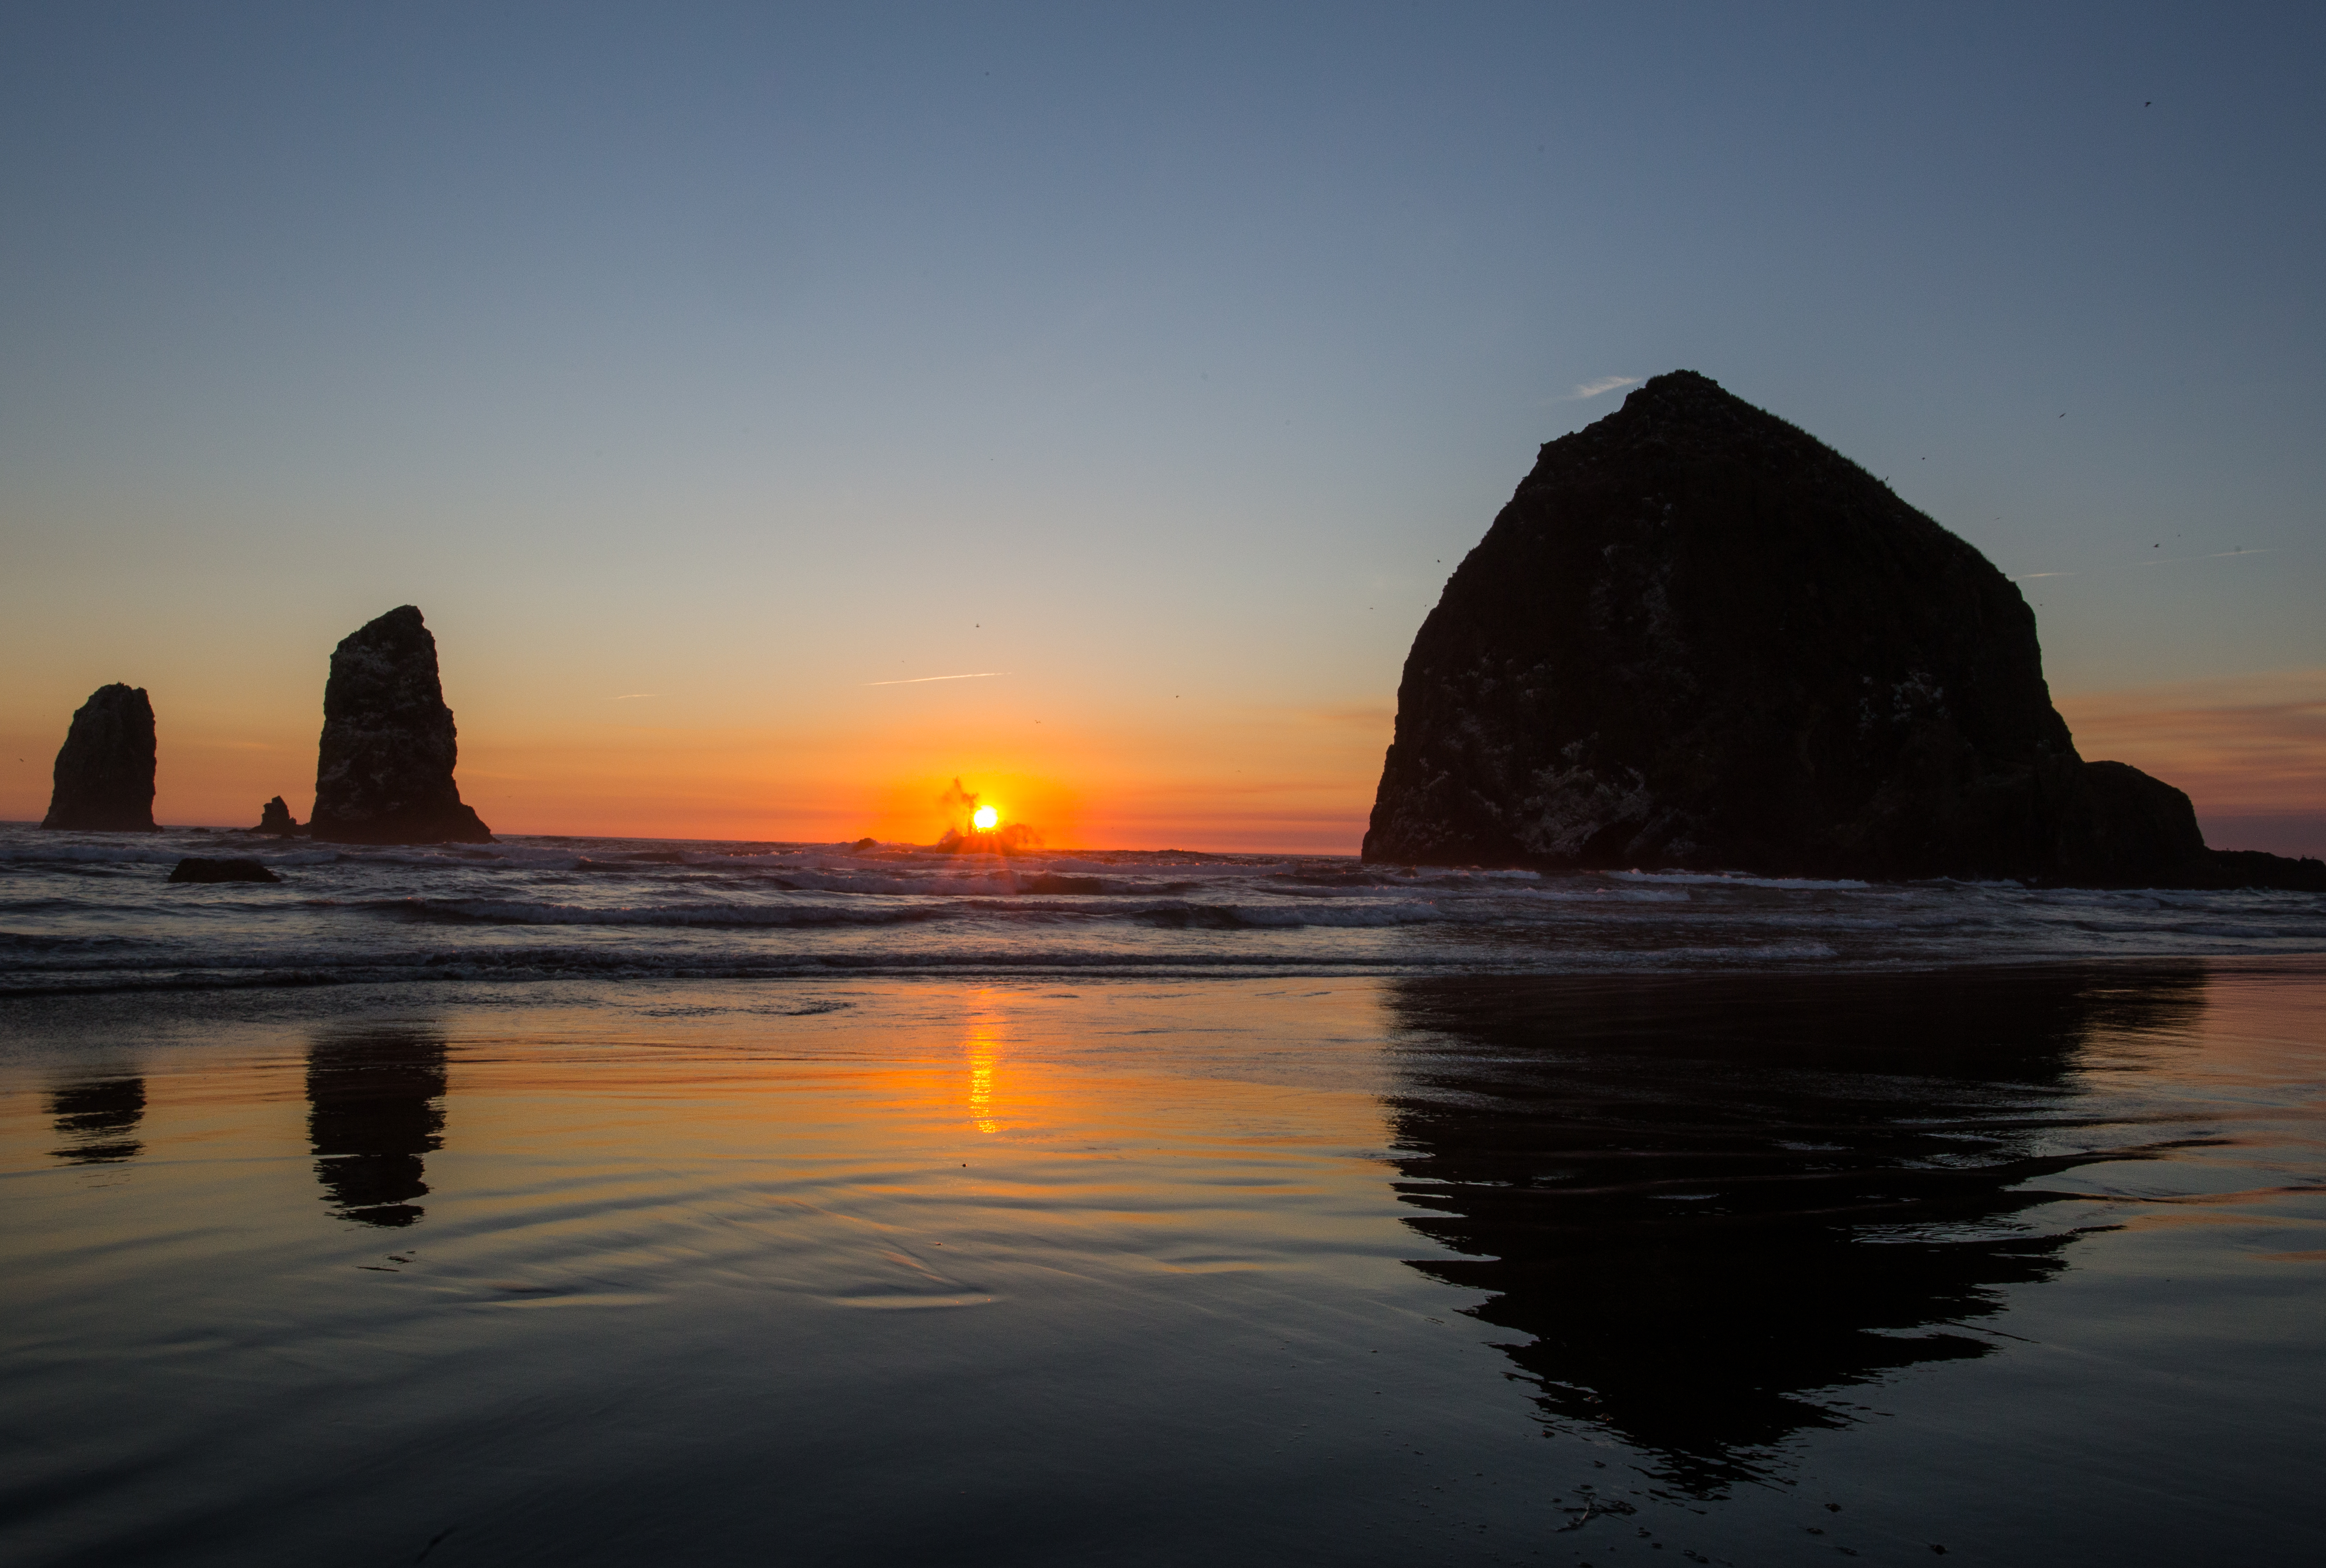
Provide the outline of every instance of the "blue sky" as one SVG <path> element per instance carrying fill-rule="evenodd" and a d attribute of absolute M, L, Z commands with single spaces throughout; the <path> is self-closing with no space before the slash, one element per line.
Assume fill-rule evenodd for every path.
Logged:
<path fill-rule="evenodd" d="M 468 762 L 532 746 L 501 810 L 511 826 L 578 772 L 637 772 L 617 807 L 548 811 L 537 826 L 692 829 L 711 807 L 655 795 L 653 758 L 798 757 L 789 799 L 829 801 L 868 770 L 952 772 L 963 751 L 1118 800 L 1155 780 L 1134 836 L 1257 777 L 1256 818 L 1362 825 L 1405 646 L 1451 569 L 1549 440 L 1614 407 L 1577 389 L 1688 366 L 1837 446 L 2026 582 L 2061 698 L 2154 686 L 2227 711 L 2265 677 L 2286 781 L 2238 808 L 2297 816 L 2325 692 L 2320 163 L 2326 14 L 2298 6 L 16 6 L 0 17 L 0 655 L 8 664 L 0 816 L 38 815 L 64 714 L 105 679 L 154 687 L 189 821 L 310 781 L 322 659 L 339 635 L 396 602 L 420 602 L 439 631 Z M 1078 737 L 1037 754 L 1011 751 L 1039 718 Z M 988 680 L 875 689 L 871 680 L 986 669 Z M 1234 837 L 1209 806 L 1182 820 Z"/>

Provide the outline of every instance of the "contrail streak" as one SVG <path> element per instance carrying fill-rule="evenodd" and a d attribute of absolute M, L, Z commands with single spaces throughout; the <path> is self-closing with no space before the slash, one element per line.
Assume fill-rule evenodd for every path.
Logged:
<path fill-rule="evenodd" d="M 2067 570 L 2025 574 L 2011 578 L 2014 583 L 2043 578 L 2067 577 L 2108 571 L 2192 563 L 2209 560 L 2256 555 L 2274 553 L 2274 547 L 2249 549 L 2240 549 L 2194 556 L 2165 558 L 2117 563 L 2110 565 L 2079 570 Z"/>
<path fill-rule="evenodd" d="M 928 682 L 975 678 L 987 678 L 1003 675 L 1008 672 L 975 672 L 964 674 L 940 676 L 864 683 L 868 687 L 899 684 L 923 684 Z"/>

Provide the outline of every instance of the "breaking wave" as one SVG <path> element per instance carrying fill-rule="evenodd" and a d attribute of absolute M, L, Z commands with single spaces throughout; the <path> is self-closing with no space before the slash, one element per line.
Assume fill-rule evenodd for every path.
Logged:
<path fill-rule="evenodd" d="M 779 977 L 814 975 L 1577 973 L 2326 952 L 2326 898 L 2302 893 L 2035 890 L 2011 883 L 1882 884 L 1700 873 L 1624 873 L 1584 875 L 1372 865 L 1347 857 L 1092 851 L 966 858 L 916 847 L 519 837 L 481 846 L 336 847 L 236 833 L 74 835 L 0 826 L 0 996 L 436 981 Z M 270 884 L 168 884 L 167 868 L 188 854 L 256 857 L 283 880 Z"/>

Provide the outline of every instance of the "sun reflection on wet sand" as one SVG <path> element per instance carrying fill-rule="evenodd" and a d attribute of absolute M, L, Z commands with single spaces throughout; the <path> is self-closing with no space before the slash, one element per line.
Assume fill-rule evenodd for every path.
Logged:
<path fill-rule="evenodd" d="M 1094 1542 L 1153 1541 L 1142 1562 L 1489 1563 L 1651 1527 L 1672 1545 L 1782 1562 L 1807 1527 L 1971 1548 L 2042 1541 L 2059 1494 L 2172 1460 L 2191 1488 L 2109 1537 L 2294 1539 L 2293 1487 L 2252 1489 L 2315 1407 L 2314 1318 L 2293 1311 L 2320 1255 L 2312 1101 L 2326 976 L 2311 966 L 1866 979 L 1807 995 L 1793 980 L 1628 983 L 894 981 L 404 992 L 362 998 L 124 999 L 0 1059 L 0 1233 L 4 1427 L 40 1434 L 0 1465 L 0 1545 L 23 1562 L 342 1561 L 358 1537 L 413 1561 L 448 1526 L 475 1561 L 628 1561 L 651 1540 L 701 1563 L 759 1563 L 774 1529 L 813 1561 L 1082 1562 Z M 963 1545 L 970 1499 L 1011 1529 Z M 189 1497 L 219 1550 L 182 1555 Z M 2008 1396 L 2016 1438 L 1964 1420 Z M 2170 1366 L 2171 1387 L 2081 1369 Z M 1654 1478 L 1696 1461 L 1694 1503 Z M 104 1055 L 134 1025 L 137 1061 Z"/>
<path fill-rule="evenodd" d="M 993 1134 L 1000 1129 L 995 1117 L 994 1098 L 997 1065 L 1001 1041 L 1001 1023 L 998 1017 L 988 1015 L 972 1020 L 965 1047 L 970 1063 L 968 1102 L 972 1119 L 980 1133 Z M 988 1003 L 988 998 L 981 993 L 978 1002 Z"/>

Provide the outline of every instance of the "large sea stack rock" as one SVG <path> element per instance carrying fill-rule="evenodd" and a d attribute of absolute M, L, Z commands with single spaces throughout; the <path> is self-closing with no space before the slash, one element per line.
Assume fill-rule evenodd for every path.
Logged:
<path fill-rule="evenodd" d="M 2047 693 L 2033 615 L 2018 590 L 1979 554 L 1836 452 L 1690 371 L 1655 377 L 1599 423 L 1543 446 L 1534 470 L 1455 574 L 1417 637 L 1403 672 L 1395 728 L 1363 852 L 1369 861 L 1552 868 L 1684 868 L 1865 878 L 2007 877 L 2087 885 L 2326 885 L 2326 866 L 2270 856 L 2266 866 L 2206 850 L 2186 795 L 2122 763 L 2083 762 Z"/>
<path fill-rule="evenodd" d="M 333 652 L 325 695 L 315 799 L 308 830 L 316 840 L 364 844 L 490 842 L 489 830 L 461 798 L 453 777 L 457 749 L 453 714 L 442 700 L 435 644 L 417 608 L 408 605 L 391 611 L 344 639 Z"/>
<path fill-rule="evenodd" d="M 114 683 L 98 689 L 72 717 L 68 734 L 54 764 L 51 804 L 42 826 L 52 829 L 127 832 L 158 832 L 151 812 L 155 791 L 156 734 L 154 715 L 145 689 Z"/>

